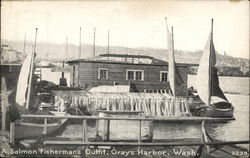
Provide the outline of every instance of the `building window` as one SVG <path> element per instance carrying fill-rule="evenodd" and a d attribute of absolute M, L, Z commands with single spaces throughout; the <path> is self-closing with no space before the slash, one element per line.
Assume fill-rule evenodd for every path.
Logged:
<path fill-rule="evenodd" d="M 144 71 L 142 70 L 127 70 L 126 73 L 126 80 L 130 80 L 143 81 L 144 79 Z"/>
<path fill-rule="evenodd" d="M 168 72 L 166 71 L 160 71 L 160 80 L 161 82 L 166 81 L 167 81 L 168 76 L 167 78 L 168 75 Z"/>
<path fill-rule="evenodd" d="M 104 68 L 99 68 L 98 75 L 98 79 L 108 79 L 108 69 Z"/>
<path fill-rule="evenodd" d="M 134 71 L 127 71 L 127 80 L 134 80 Z"/>

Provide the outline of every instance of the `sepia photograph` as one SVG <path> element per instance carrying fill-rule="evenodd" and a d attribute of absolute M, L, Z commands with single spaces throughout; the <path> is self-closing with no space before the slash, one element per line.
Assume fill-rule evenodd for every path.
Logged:
<path fill-rule="evenodd" d="M 249 0 L 90 0 L 21 0 L 1 0 L 1 86 L 0 157 L 9 158 L 35 157 L 50 158 L 125 158 L 248 158 L 250 141 L 249 137 L 250 73 L 249 69 L 250 15 L 250 5 Z"/>

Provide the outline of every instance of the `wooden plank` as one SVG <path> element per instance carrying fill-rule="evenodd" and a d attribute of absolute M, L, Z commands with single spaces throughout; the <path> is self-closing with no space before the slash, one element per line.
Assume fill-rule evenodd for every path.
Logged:
<path fill-rule="evenodd" d="M 87 126 L 86 119 L 84 119 L 82 123 L 83 135 L 83 142 L 88 142 L 87 135 Z"/>
<path fill-rule="evenodd" d="M 125 146 L 198 146 L 206 144 L 207 145 L 223 145 L 240 144 L 249 144 L 250 142 L 250 141 L 235 141 L 217 142 L 206 142 L 208 143 L 202 142 L 158 142 L 150 143 L 126 142 L 91 142 L 73 141 L 52 141 L 48 140 L 43 142 L 45 143 L 43 144 L 48 144 L 61 145 L 66 144 L 73 145 L 71 144 L 78 145 L 111 145 L 120 146 L 118 145 Z"/>
<path fill-rule="evenodd" d="M 138 143 L 142 142 L 141 141 L 141 120 L 139 120 L 139 131 L 138 135 L 139 133 L 138 138 Z"/>
<path fill-rule="evenodd" d="M 120 114 L 118 113 L 127 114 L 135 114 L 144 113 L 144 111 L 134 111 L 120 110 L 106 111 L 108 110 L 98 110 L 98 112 L 101 112 L 109 114 Z"/>
<path fill-rule="evenodd" d="M 21 115 L 22 118 L 58 118 L 79 119 L 87 119 L 104 120 L 133 120 L 150 121 L 168 121 L 181 122 L 185 121 L 189 122 L 196 121 L 200 122 L 204 121 L 208 122 L 221 121 L 230 121 L 235 119 L 233 118 L 218 118 L 200 117 L 152 117 L 136 118 L 122 117 L 116 118 L 118 117 L 105 117 L 87 116 L 64 116 L 46 115 Z"/>
<path fill-rule="evenodd" d="M 16 123 L 12 122 L 10 124 L 10 142 L 11 144 L 15 144 L 15 124 Z"/>
<path fill-rule="evenodd" d="M 110 139 L 110 120 L 106 120 L 107 122 L 107 141 L 111 140 Z"/>
<path fill-rule="evenodd" d="M 44 121 L 44 127 L 43 134 L 46 135 L 47 133 L 47 122 L 48 118 L 45 118 Z"/>
<path fill-rule="evenodd" d="M 204 121 L 202 121 L 201 125 L 201 129 L 202 141 L 201 142 L 207 143 L 208 142 L 205 131 Z M 206 158 L 208 153 L 209 153 L 209 150 L 207 145 L 205 144 L 203 145 L 202 146 L 202 153 L 201 157 Z"/>
<path fill-rule="evenodd" d="M 7 114 L 9 104 L 8 99 L 7 88 L 6 84 L 5 79 L 4 77 L 1 77 L 1 99 L 0 97 L 1 101 L 1 116 L 2 114 L 1 119 L 2 117 L 1 126 L 1 130 L 5 131 L 6 129 L 6 112 Z"/>

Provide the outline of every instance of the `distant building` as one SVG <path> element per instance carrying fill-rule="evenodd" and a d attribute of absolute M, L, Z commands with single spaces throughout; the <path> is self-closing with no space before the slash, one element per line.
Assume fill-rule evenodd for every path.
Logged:
<path fill-rule="evenodd" d="M 11 47 L 7 45 L 1 45 L 1 62 L 4 63 L 20 63 L 22 60 L 22 53 L 15 50 Z"/>
<path fill-rule="evenodd" d="M 71 67 L 70 77 L 71 82 L 71 86 L 76 87 L 81 87 L 88 88 L 95 87 L 101 85 L 115 85 L 113 84 L 122 85 L 128 85 L 130 84 L 132 91 L 138 92 L 159 91 L 169 91 L 168 72 L 168 63 L 149 56 L 139 55 L 115 54 L 104 54 L 93 58 L 72 60 L 67 62 Z M 189 64 L 177 64 L 177 67 L 184 82 L 187 83 L 187 73 L 189 67 L 195 65 Z"/>

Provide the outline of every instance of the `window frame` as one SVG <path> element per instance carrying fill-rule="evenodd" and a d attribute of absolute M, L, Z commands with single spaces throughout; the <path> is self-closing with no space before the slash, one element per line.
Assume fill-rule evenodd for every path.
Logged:
<path fill-rule="evenodd" d="M 144 70 L 139 69 L 141 70 L 135 69 L 126 69 L 126 80 L 133 81 L 144 81 Z M 136 80 L 136 72 L 141 72 L 141 80 Z M 128 79 L 128 72 L 131 71 L 132 71 L 134 76 L 133 75 L 133 79 Z"/>
<path fill-rule="evenodd" d="M 98 68 L 98 79 L 101 80 L 108 80 L 109 78 L 109 69 L 107 68 Z M 101 70 L 105 70 L 106 72 L 106 78 L 101 78 Z"/>
<path fill-rule="evenodd" d="M 160 82 L 168 82 L 168 76 L 168 71 L 160 71 Z M 162 76 L 164 76 L 161 74 L 166 73 L 167 75 L 167 79 L 166 77 L 167 80 L 165 81 L 162 80 Z"/>

